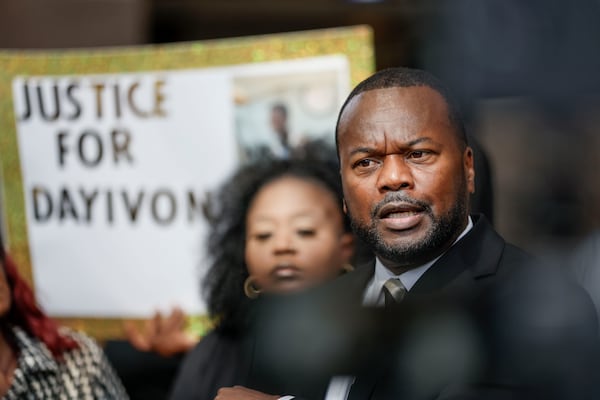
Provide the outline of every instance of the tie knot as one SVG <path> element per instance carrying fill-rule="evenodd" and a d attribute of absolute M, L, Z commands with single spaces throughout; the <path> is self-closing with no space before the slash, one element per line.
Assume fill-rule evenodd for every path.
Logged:
<path fill-rule="evenodd" d="M 390 306 L 394 304 L 398 304 L 402 301 L 406 294 L 407 290 L 399 279 L 395 278 L 391 278 L 386 281 L 383 286 L 382 290 L 384 294 L 385 305 L 386 307 Z"/>

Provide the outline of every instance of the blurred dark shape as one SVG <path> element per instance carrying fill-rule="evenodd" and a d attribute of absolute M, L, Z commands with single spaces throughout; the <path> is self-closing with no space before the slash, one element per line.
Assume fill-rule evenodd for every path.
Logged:
<path fill-rule="evenodd" d="M 597 44 L 600 37 L 600 3 L 593 0 L 457 0 L 441 4 L 438 16 L 427 25 L 428 31 L 424 36 L 423 51 L 420 56 L 423 66 L 434 73 L 449 85 L 459 98 L 466 109 L 470 108 L 471 102 L 478 98 L 527 95 L 553 103 L 568 104 L 573 96 L 600 92 L 600 49 Z"/>
<path fill-rule="evenodd" d="M 126 340 L 108 340 L 104 346 L 105 354 L 121 380 L 131 400 L 162 400 L 166 399 L 182 359 L 182 354 L 169 357 L 164 357 L 155 353 L 139 351 Z"/>
<path fill-rule="evenodd" d="M 565 285 L 563 274 L 556 270 L 525 265 L 517 278 L 481 297 L 474 298 L 439 293 L 406 302 L 393 309 L 366 308 L 343 301 L 324 302 L 318 297 L 262 298 L 261 317 L 256 326 L 258 339 L 253 348 L 255 359 L 250 379 L 253 387 L 273 393 L 292 393 L 307 399 L 323 398 L 330 375 L 357 375 L 377 383 L 375 392 L 360 398 L 379 399 L 405 398 L 410 399 L 591 399 L 600 394 L 595 377 L 599 359 L 597 338 L 589 336 L 598 332 L 588 326 L 595 324 L 580 306 L 586 301 L 572 285 Z"/>
<path fill-rule="evenodd" d="M 547 177 L 540 177 L 546 181 L 541 187 L 531 193 L 531 197 L 526 200 L 523 204 L 527 208 L 530 219 L 529 224 L 536 226 L 536 229 L 558 238 L 567 238 L 575 236 L 579 233 L 580 227 L 580 223 L 585 217 L 575 183 L 571 180 L 558 174 Z"/>
<path fill-rule="evenodd" d="M 325 136 L 316 138 L 308 139 L 306 141 L 292 149 L 292 157 L 319 160 L 327 163 L 336 170 L 339 170 L 339 162 L 334 144 L 330 141 L 331 137 L 325 138 Z"/>
<path fill-rule="evenodd" d="M 475 181 L 475 193 L 471 194 L 470 199 L 470 213 L 475 214 L 480 213 L 486 216 L 490 223 L 494 226 L 494 183 L 491 163 L 487 153 L 476 137 L 472 135 L 468 135 L 468 140 L 469 146 L 473 149 L 474 159 Z"/>
<path fill-rule="evenodd" d="M 598 313 L 598 318 L 600 323 L 600 228 L 587 236 L 571 251 L 564 265 L 572 274 L 575 279 L 589 294 L 593 301 Z"/>

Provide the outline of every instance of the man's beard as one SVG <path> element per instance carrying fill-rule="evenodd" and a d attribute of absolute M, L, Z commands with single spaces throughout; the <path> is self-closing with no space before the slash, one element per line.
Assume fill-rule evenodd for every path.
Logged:
<path fill-rule="evenodd" d="M 383 200 L 374 207 L 371 212 L 371 222 L 369 226 L 361 224 L 348 212 L 352 228 L 358 237 L 371 247 L 374 253 L 379 257 L 394 263 L 394 267 L 401 268 L 413 268 L 432 260 L 448 248 L 460 233 L 460 229 L 464 226 L 467 213 L 467 206 L 466 185 L 464 179 L 458 187 L 455 204 L 446 214 L 435 216 L 429 204 L 411 198 L 401 192 L 391 192 L 386 195 Z M 382 206 L 393 201 L 399 201 L 409 203 L 421 208 L 431 221 L 431 226 L 423 238 L 403 243 L 386 243 L 377 228 L 376 223 L 378 211 Z"/>

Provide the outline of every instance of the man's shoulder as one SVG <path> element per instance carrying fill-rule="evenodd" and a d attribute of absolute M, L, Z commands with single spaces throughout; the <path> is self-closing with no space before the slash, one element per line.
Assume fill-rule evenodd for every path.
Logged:
<path fill-rule="evenodd" d="M 543 273 L 543 270 L 541 260 L 524 249 L 513 244 L 506 243 L 498 261 L 498 274 L 501 276 L 505 275 L 510 277 L 514 275 L 519 276 L 523 275 L 533 279 Z"/>
<path fill-rule="evenodd" d="M 523 248 L 509 242 L 499 233 L 495 229 L 482 214 L 478 216 L 473 216 L 475 223 L 474 227 L 470 233 L 465 239 L 462 250 L 463 257 L 471 260 L 474 269 L 484 275 L 497 273 L 502 275 L 540 264 L 539 260 L 532 254 Z"/>

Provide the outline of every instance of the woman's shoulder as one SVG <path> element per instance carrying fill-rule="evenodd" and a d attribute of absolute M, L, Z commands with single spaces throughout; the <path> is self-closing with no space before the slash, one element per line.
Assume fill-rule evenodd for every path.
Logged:
<path fill-rule="evenodd" d="M 78 345 L 78 351 L 91 354 L 100 356 L 102 353 L 101 347 L 95 339 L 85 333 L 66 326 L 60 326 L 59 329 L 59 333 L 61 336 L 69 338 L 75 341 Z"/>
<path fill-rule="evenodd" d="M 64 337 L 70 338 L 77 343 L 77 347 L 66 351 L 62 356 L 64 360 L 68 363 L 74 362 L 78 365 L 85 366 L 91 371 L 100 371 L 106 369 L 108 362 L 103 350 L 97 341 L 91 336 L 83 332 L 67 327 L 61 326 L 59 329 L 59 333 Z"/>
<path fill-rule="evenodd" d="M 124 389 L 120 380 L 113 369 L 102 348 L 94 338 L 87 334 L 67 327 L 62 326 L 58 329 L 60 334 L 73 340 L 77 343 L 78 347 L 67 351 L 63 355 L 64 363 L 68 369 L 77 366 L 79 376 L 87 375 L 89 379 L 88 383 L 93 386 L 89 390 L 93 390 L 98 398 L 104 398 L 127 399 L 128 397 Z"/>

